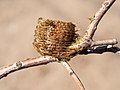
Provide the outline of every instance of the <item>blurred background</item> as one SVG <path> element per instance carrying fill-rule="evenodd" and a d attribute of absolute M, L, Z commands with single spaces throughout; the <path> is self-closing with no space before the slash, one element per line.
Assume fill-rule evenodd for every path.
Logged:
<path fill-rule="evenodd" d="M 40 17 L 56 20 L 69 21 L 74 23 L 80 31 L 79 32 L 83 33 L 87 27 L 89 23 L 89 22 L 88 18 L 92 17 L 99 8 L 104 0 L 0 0 L 0 67 L 10 64 L 22 59 L 39 56 L 39 55 L 33 47 L 32 43 L 34 38 L 33 36 L 34 34 L 35 27 L 37 24 L 37 19 Z M 77 86 L 68 74 L 65 69 L 61 64 L 57 63 L 53 63 L 43 66 L 39 66 L 19 71 L 11 74 L 4 78 L 0 80 L 0 90 L 79 90 Z M 74 57 L 70 62 L 71 65 L 82 81 L 86 89 L 87 90 L 119 90 L 120 88 L 120 58 L 117 54 L 109 53 L 103 53 L 105 54 L 97 55 L 99 54 L 83 55 Z M 120 24 L 119 26 L 120 20 L 120 1 L 118 0 L 117 0 L 104 17 L 98 27 L 98 29 L 94 37 L 94 40 L 99 40 L 116 38 L 120 43 Z M 120 44 L 117 45 L 120 47 Z"/>

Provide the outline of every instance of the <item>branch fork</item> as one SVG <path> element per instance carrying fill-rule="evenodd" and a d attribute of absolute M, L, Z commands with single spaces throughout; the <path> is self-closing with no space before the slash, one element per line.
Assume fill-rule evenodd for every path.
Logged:
<path fill-rule="evenodd" d="M 118 43 L 116 39 L 109 40 L 95 41 L 92 40 L 95 32 L 97 29 L 97 27 L 100 21 L 105 14 L 108 10 L 113 4 L 116 0 L 106 0 L 102 5 L 101 7 L 91 20 L 90 24 L 87 29 L 85 35 L 83 35 L 83 39 L 84 38 L 86 39 L 82 41 L 84 42 L 80 42 L 76 43 L 79 44 L 76 46 L 80 46 L 79 45 L 83 47 L 84 49 L 82 51 L 78 52 L 81 56 L 81 54 L 85 54 L 85 55 L 93 53 L 100 54 L 104 53 L 105 52 L 111 52 L 116 53 L 120 55 L 120 48 L 113 45 L 116 45 Z M 51 56 L 40 56 L 42 57 L 28 58 L 30 59 L 21 60 L 19 61 L 4 67 L 0 68 L 0 79 L 4 77 L 13 72 L 23 69 L 35 66 L 41 65 L 45 65 L 52 62 L 58 62 L 58 61 L 65 67 L 69 74 L 74 80 L 79 87 L 79 90 L 85 90 L 85 89 L 81 81 L 77 75 L 71 67 L 68 62 L 60 61 L 58 59 Z"/>

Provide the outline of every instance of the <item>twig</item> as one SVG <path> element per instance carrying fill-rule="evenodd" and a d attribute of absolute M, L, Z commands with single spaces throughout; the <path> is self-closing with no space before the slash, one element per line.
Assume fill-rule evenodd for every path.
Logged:
<path fill-rule="evenodd" d="M 85 90 L 85 89 L 80 79 L 71 67 L 68 62 L 65 62 L 61 61 L 62 65 L 65 67 L 69 74 L 74 80 L 79 87 L 80 90 Z"/>
<path fill-rule="evenodd" d="M 86 39 L 92 39 L 95 32 L 100 21 L 105 14 L 112 5 L 116 0 L 107 0 L 101 5 L 103 6 L 99 9 L 98 13 L 97 11 L 94 17 L 93 17 L 89 26 L 87 30 L 86 29 L 87 36 L 88 38 Z"/>
<path fill-rule="evenodd" d="M 76 49 L 76 50 L 81 52 L 82 50 L 86 49 L 91 46 L 93 42 L 92 39 L 96 30 L 97 30 L 97 27 L 100 21 L 105 14 L 112 5 L 116 0 L 106 0 L 102 5 L 102 6 L 94 16 L 94 17 L 91 18 L 91 20 L 90 24 L 87 29 L 84 35 L 80 38 L 78 38 L 78 41 L 77 41 L 72 45 L 68 48 L 72 49 Z M 110 41 L 105 42 L 104 40 L 104 43 L 103 42 L 102 40 L 102 44 L 106 44 L 108 45 L 111 44 L 111 41 Z M 100 43 L 98 42 L 96 42 L 95 44 L 94 42 L 94 46 L 96 43 L 98 44 L 96 45 L 101 44 L 101 41 Z M 117 43 L 116 39 L 115 42 L 116 43 Z"/>
<path fill-rule="evenodd" d="M 80 55 L 84 54 L 82 55 L 95 54 L 101 54 L 106 52 L 110 52 L 115 53 L 119 55 L 120 55 L 120 48 L 118 47 L 112 46 L 114 47 L 103 46 L 99 46 L 95 48 L 90 48 L 86 49 L 81 52 L 79 52 Z"/>
<path fill-rule="evenodd" d="M 0 68 L 0 79 L 4 77 L 13 72 L 23 69 L 35 66 L 41 65 L 45 65 L 52 62 L 57 62 L 58 60 L 59 59 L 49 56 L 40 56 L 42 57 L 30 58 L 23 60 L 21 60 L 17 62 L 16 62 L 13 64 Z M 80 90 L 84 90 L 84 87 L 78 76 L 77 76 L 73 70 L 67 62 L 62 62 L 61 60 L 61 62 L 66 69 L 69 73 L 72 78 L 73 78 L 80 88 Z"/>
<path fill-rule="evenodd" d="M 40 56 L 42 57 L 30 58 L 16 62 L 13 64 L 0 68 L 0 79 L 4 77 L 13 72 L 23 69 L 35 66 L 48 64 L 48 63 L 52 62 L 56 62 L 58 60 L 56 58 L 49 56 Z"/>
<path fill-rule="evenodd" d="M 91 47 L 97 46 L 108 45 L 114 45 L 118 43 L 116 39 L 111 39 L 113 40 L 108 40 L 96 41 L 92 42 Z"/>

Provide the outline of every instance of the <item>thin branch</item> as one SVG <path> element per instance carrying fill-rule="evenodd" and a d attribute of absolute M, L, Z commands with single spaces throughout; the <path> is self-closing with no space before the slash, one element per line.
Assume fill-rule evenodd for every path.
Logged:
<path fill-rule="evenodd" d="M 116 0 L 106 0 L 102 5 L 100 9 L 96 12 L 95 16 L 91 18 L 91 22 L 87 29 L 85 34 L 81 37 L 77 39 L 77 41 L 72 45 L 68 47 L 71 49 L 76 49 L 77 51 L 81 51 L 91 46 L 92 42 L 92 39 L 96 30 L 97 30 L 97 27 L 100 21 L 105 14 L 108 10 L 113 4 Z M 106 44 L 105 42 L 104 44 Z"/>
<path fill-rule="evenodd" d="M 116 39 L 111 39 L 113 40 L 108 40 L 96 41 L 92 42 L 91 47 L 97 46 L 108 45 L 114 45 L 118 43 Z"/>
<path fill-rule="evenodd" d="M 112 5 L 116 0 L 106 0 L 102 5 L 102 7 L 97 11 L 99 12 L 96 12 L 95 16 L 92 18 L 90 19 L 92 19 L 90 24 L 87 30 L 86 31 L 87 35 L 87 39 L 92 39 L 95 32 L 100 21 L 105 14 Z"/>
<path fill-rule="evenodd" d="M 0 79 L 8 75 L 9 74 L 19 70 L 31 67 L 41 65 L 45 65 L 52 62 L 57 62 L 58 60 L 59 59 L 49 56 L 40 56 L 42 57 L 30 58 L 23 60 L 21 60 L 17 62 L 16 62 L 13 64 L 0 68 Z M 69 73 L 70 75 L 74 80 L 77 84 L 79 86 L 80 90 L 84 90 L 84 87 L 78 76 L 76 74 L 67 62 L 65 62 L 61 61 L 61 62 L 66 69 Z"/>
<path fill-rule="evenodd" d="M 108 47 L 108 45 L 104 46 L 99 46 L 95 48 L 90 48 L 86 49 L 81 52 L 79 52 L 80 55 L 84 54 L 82 55 L 95 54 L 102 54 L 106 52 L 110 52 L 120 55 L 120 48 L 118 47 L 112 46 L 114 47 Z"/>
<path fill-rule="evenodd" d="M 80 79 L 71 67 L 68 62 L 65 62 L 61 61 L 62 65 L 65 67 L 69 74 L 74 80 L 78 86 L 79 86 L 80 90 L 85 90 L 85 89 Z"/>
<path fill-rule="evenodd" d="M 35 66 L 48 64 L 48 63 L 52 62 L 56 62 L 58 60 L 56 58 L 49 56 L 40 56 L 42 57 L 31 58 L 23 60 L 16 62 L 13 64 L 0 68 L 0 79 L 4 77 L 13 72 L 23 69 Z"/>

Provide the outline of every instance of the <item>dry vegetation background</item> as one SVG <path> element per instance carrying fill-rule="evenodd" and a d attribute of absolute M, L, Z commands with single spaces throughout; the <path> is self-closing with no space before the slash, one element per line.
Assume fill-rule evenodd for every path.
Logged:
<path fill-rule="evenodd" d="M 89 22 L 88 18 L 93 16 L 95 13 L 99 8 L 104 0 L 0 0 L 0 67 L 12 63 L 19 60 L 24 59 L 31 57 L 39 56 L 39 55 L 33 47 L 32 45 L 35 26 L 36 26 L 38 17 L 41 17 L 66 21 L 70 21 L 76 24 L 78 28 L 80 28 L 82 33 L 84 31 L 89 23 Z M 0 80 L 0 90 L 78 90 L 77 86 L 72 79 L 71 79 L 63 66 L 57 63 L 52 63 L 45 66 L 40 66 L 19 71 L 11 74 L 4 78 Z M 78 56 L 74 57 L 70 63 L 73 68 L 79 76 L 81 79 L 86 89 L 87 90 L 120 90 L 120 56 L 110 53 L 103 53 L 105 54 L 99 55 L 94 54 L 85 56 L 86 55 Z M 99 40 L 117 38 L 120 44 L 120 1 L 118 0 L 117 0 L 110 10 L 107 13 L 99 25 L 98 30 L 95 35 L 94 39 Z"/>

